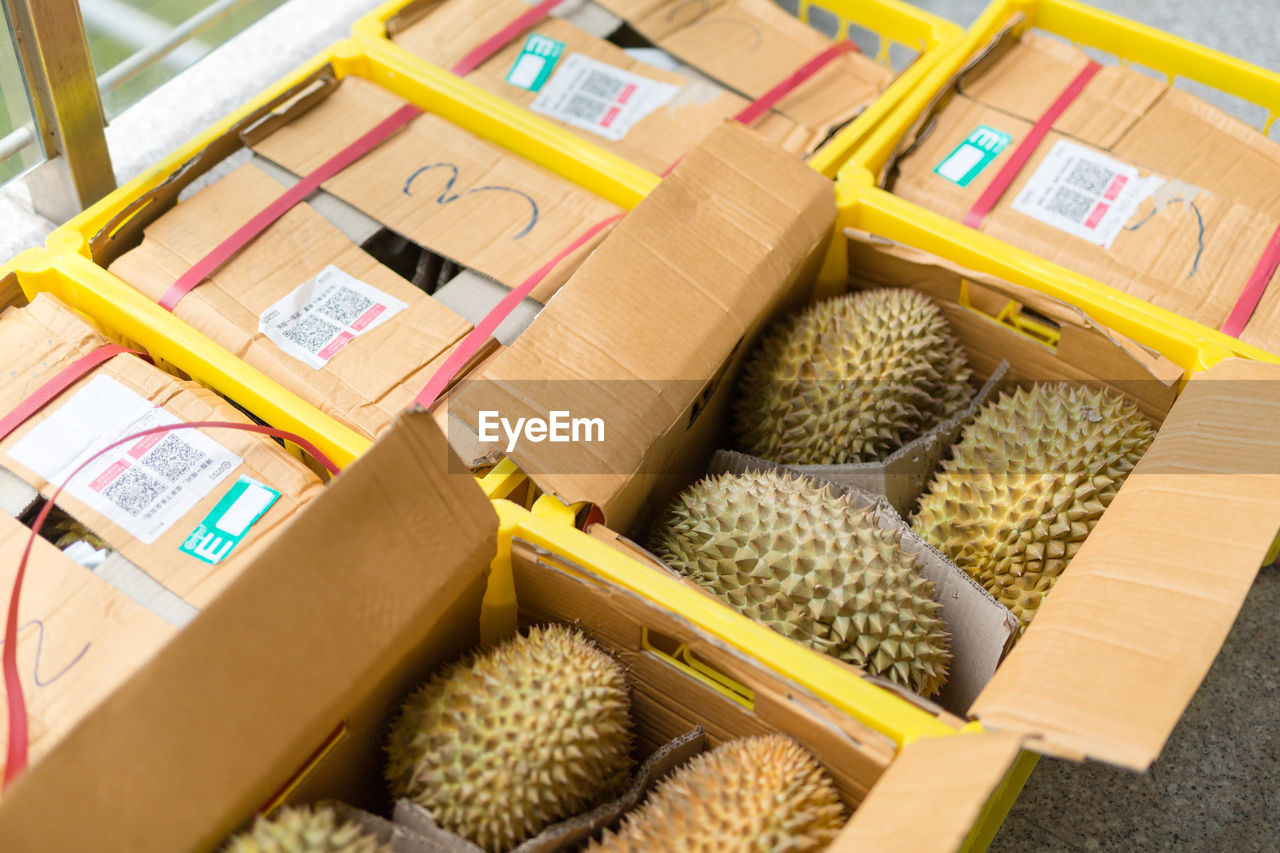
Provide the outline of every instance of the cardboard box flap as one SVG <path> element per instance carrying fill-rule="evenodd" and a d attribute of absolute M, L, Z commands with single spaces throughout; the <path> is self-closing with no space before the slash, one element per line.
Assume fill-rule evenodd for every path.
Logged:
<path fill-rule="evenodd" d="M 1005 733 L 979 732 L 957 736 L 917 740 L 902 749 L 828 849 L 828 853 L 856 853 L 864 851 L 915 853 L 952 853 L 959 851 L 992 795 L 1019 756 L 1021 742 L 1018 737 Z"/>
<path fill-rule="evenodd" d="M 49 754 L 17 780 L 0 798 L 0 850 L 170 850 L 217 847 L 230 831 L 274 794 L 280 780 L 289 779 L 345 718 L 352 703 L 385 676 L 431 624 L 445 620 L 465 591 L 482 581 L 496 548 L 497 515 L 471 477 L 464 473 L 428 414 L 401 416 L 379 442 L 338 477 L 266 547 L 230 587 Z M 375 560 L 369 542 L 349 534 L 352 505 L 381 520 Z M 76 804 L 76 820 L 66 820 L 67 802 Z M 158 820 L 155 803 L 168 804 Z"/>
<path fill-rule="evenodd" d="M 524 442 L 508 454 L 545 490 L 569 502 L 592 501 L 609 514 L 630 482 L 666 463 L 652 454 L 655 444 L 670 432 L 692 426 L 694 402 L 715 383 L 731 355 L 746 349 L 763 319 L 805 271 L 806 263 L 828 240 L 835 211 L 832 183 L 740 125 L 727 123 L 717 128 L 623 221 L 547 305 L 520 338 L 486 367 L 484 381 L 460 385 L 449 405 L 466 428 L 478 429 L 478 411 L 493 410 L 507 417 L 543 417 L 556 410 L 605 420 L 604 441 L 553 444 Z"/>
<path fill-rule="evenodd" d="M 1280 366 L 1232 359 L 1192 377 L 1153 443 L 1042 605 L 1031 626 L 975 703 L 972 713 L 988 728 L 1038 736 L 1029 747 L 1056 755 L 1094 758 L 1142 771 L 1156 758 L 1219 650 L 1280 524 L 1280 435 L 1274 426 L 1280 417 Z"/>

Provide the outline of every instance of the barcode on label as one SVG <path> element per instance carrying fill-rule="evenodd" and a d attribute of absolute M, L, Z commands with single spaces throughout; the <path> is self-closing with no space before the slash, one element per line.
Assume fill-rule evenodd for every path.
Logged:
<path fill-rule="evenodd" d="M 319 307 L 319 312 L 332 319 L 342 326 L 351 325 L 369 309 L 374 305 L 372 300 L 346 287 L 340 287 Z"/>
<path fill-rule="evenodd" d="M 542 89 L 539 95 L 529 106 L 533 110 L 615 141 L 622 139 L 634 124 L 673 99 L 681 87 L 648 78 L 577 53 L 571 53 Z"/>
<path fill-rule="evenodd" d="M 283 332 L 284 336 L 306 351 L 314 354 L 320 351 L 339 333 L 340 329 L 312 313 L 305 316 L 298 322 L 286 328 Z"/>
<path fill-rule="evenodd" d="M 1082 159 L 1078 159 L 1074 163 L 1063 183 L 1092 194 L 1099 195 L 1105 193 L 1118 174 L 1097 163 Z"/>
<path fill-rule="evenodd" d="M 582 94 L 574 94 L 565 105 L 565 112 L 575 118 L 594 123 L 600 119 L 608 108 L 608 103 Z"/>
<path fill-rule="evenodd" d="M 127 469 L 104 490 L 103 495 L 116 506 L 131 516 L 135 516 L 159 497 L 169 488 L 168 484 L 141 471 L 136 465 Z"/>
<path fill-rule="evenodd" d="M 625 85 L 625 80 L 611 74 L 597 70 L 593 70 L 588 73 L 580 84 L 580 88 L 583 93 L 609 101 L 613 101 L 622 91 Z"/>
<path fill-rule="evenodd" d="M 1060 186 L 1049 200 L 1047 207 L 1051 211 L 1077 222 L 1084 222 L 1094 207 L 1094 202 L 1092 198 L 1065 187 Z"/>

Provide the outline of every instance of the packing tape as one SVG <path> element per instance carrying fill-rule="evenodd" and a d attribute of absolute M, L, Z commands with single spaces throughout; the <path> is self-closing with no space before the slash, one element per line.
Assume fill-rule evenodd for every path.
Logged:
<path fill-rule="evenodd" d="M 734 119 L 748 126 L 774 107 L 780 101 L 838 57 L 859 50 L 853 42 L 845 39 L 830 46 L 815 56 L 737 114 Z"/>
<path fill-rule="evenodd" d="M 1263 295 L 1270 281 L 1280 266 L 1280 226 L 1277 226 L 1231 312 L 1220 328 L 1222 332 L 1236 338 L 1242 333 Z"/>
<path fill-rule="evenodd" d="M 0 419 L 0 441 L 87 373 L 116 355 L 128 353 L 150 360 L 148 356 L 118 344 L 106 344 L 79 358 L 43 384 L 23 400 L 17 407 Z"/>
<path fill-rule="evenodd" d="M 526 30 L 532 27 L 548 16 L 563 0 L 544 0 L 520 15 L 469 52 L 449 70 L 454 74 L 463 77 L 480 66 Z"/>
<path fill-rule="evenodd" d="M 1003 195 L 1057 120 L 1082 92 L 1087 84 L 1103 67 L 1098 63 L 1091 60 L 1062 92 L 1036 122 L 968 212 L 963 221 L 965 225 L 979 230 L 990 212 Z"/>

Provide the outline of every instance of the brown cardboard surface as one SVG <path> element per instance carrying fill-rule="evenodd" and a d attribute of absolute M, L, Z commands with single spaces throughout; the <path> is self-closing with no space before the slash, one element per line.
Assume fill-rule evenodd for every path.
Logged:
<path fill-rule="evenodd" d="M 294 207 L 176 305 L 175 315 L 308 402 L 367 437 L 375 437 L 389 425 L 395 414 L 409 405 L 451 348 L 472 328 L 465 320 L 385 267 L 347 239 L 306 203 Z M 252 164 L 246 164 L 174 208 L 147 227 L 142 244 L 118 258 L 109 270 L 157 301 L 173 281 L 279 194 L 279 186 Z M 331 264 L 409 306 L 384 323 L 351 340 L 319 370 L 283 351 L 259 329 L 259 317 L 272 305 Z"/>
<path fill-rule="evenodd" d="M 575 52 L 653 80 L 689 88 L 669 104 L 644 117 L 617 143 L 585 130 L 570 127 L 588 141 L 600 145 L 653 172 L 662 173 L 688 151 L 710 130 L 748 105 L 748 99 L 713 84 L 697 82 L 682 74 L 662 70 L 630 57 L 621 48 L 588 33 L 564 19 L 549 17 L 515 38 L 467 76 L 469 81 L 527 108 L 538 94 L 508 82 L 506 77 L 521 52 L 528 32 L 563 42 L 564 50 L 561 60 Z M 518 0 L 448 0 L 432 5 L 423 16 L 395 34 L 394 41 L 408 51 L 447 69 L 526 10 L 528 5 Z M 789 150 L 803 151 L 810 133 L 797 134 L 795 123 L 775 113 L 767 123 L 766 135 L 794 136 Z M 542 114 L 543 118 L 569 128 L 568 124 Z"/>
<path fill-rule="evenodd" d="M 902 551 L 917 555 L 917 568 L 935 585 L 933 599 L 942 605 L 941 616 L 950 634 L 952 659 L 944 686 L 936 700 L 939 705 L 962 717 L 992 677 L 1003 656 L 1013 644 L 1018 625 L 1016 617 L 939 551 L 919 537 L 884 498 L 848 485 L 832 483 L 828 485 L 835 493 L 847 495 L 857 508 L 871 511 L 879 527 L 899 532 Z M 780 470 L 786 467 L 740 453 L 720 451 L 712 457 L 708 475 L 765 470 Z M 919 704 L 919 698 L 883 679 L 872 679 Z"/>
<path fill-rule="evenodd" d="M 571 503 L 588 499 L 601 507 L 612 524 L 627 528 L 646 494 L 659 479 L 676 489 L 678 479 L 653 472 L 653 466 L 676 451 L 708 455 L 713 448 L 709 415 L 690 416 L 726 405 L 728 384 L 713 379 L 730 371 L 773 308 L 799 294 L 826 244 L 835 211 L 831 183 L 743 127 L 728 123 L 717 128 L 614 231 L 517 340 L 486 367 L 484 381 L 461 385 L 450 403 L 452 413 L 474 431 L 479 409 L 545 417 L 552 410 L 568 410 L 579 416 L 607 414 L 611 429 L 603 442 L 589 445 L 525 444 L 512 456 L 545 490 Z"/>
<path fill-rule="evenodd" d="M 321 482 L 305 465 L 266 436 L 224 429 L 204 431 L 208 436 L 241 457 L 243 463 L 153 543 L 147 546 L 67 492 L 57 503 L 155 579 L 198 608 L 207 604 L 252 561 L 254 552 L 322 490 Z M 109 342 L 80 317 L 50 295 L 40 294 L 24 309 L 9 308 L 0 318 L 0 343 L 9 354 L 9 370 L 0 380 L 0 409 L 9 410 L 79 357 Z M 28 432 L 96 376 L 105 374 L 186 422 L 210 420 L 249 423 L 248 419 L 223 399 L 203 387 L 177 379 L 131 355 L 119 355 L 96 368 L 0 442 L 0 454 L 21 440 Z M 281 496 L 223 562 L 212 566 L 177 549 L 212 509 L 241 473 L 281 491 Z M 5 454 L 0 462 L 48 496 L 55 486 Z"/>
<path fill-rule="evenodd" d="M 1029 743 L 1037 750 L 1071 756 L 1085 755 L 1135 769 L 1144 769 L 1155 759 L 1220 647 L 1280 523 L 1280 454 L 1274 426 L 1280 414 L 1280 367 L 1256 362 L 1229 360 L 1191 378 L 1151 446 L 1043 604 L 1030 627 L 975 704 L 973 712 L 986 727 L 1039 737 Z"/>
<path fill-rule="evenodd" d="M 30 726 L 29 766 L 35 766 L 94 708 L 143 664 L 176 632 L 164 621 L 131 601 L 64 555 L 45 539 L 37 536 L 28 561 L 20 605 L 17 661 Z M 31 529 L 20 522 L 0 514 L 0 584 L 6 604 Z M 3 766 L 8 736 L 7 725 L 0 724 L 0 770 Z"/>
<path fill-rule="evenodd" d="M 623 211 L 578 186 L 432 114 L 425 113 L 324 184 L 323 188 L 409 239 L 514 288 L 594 224 Z M 255 151 L 297 174 L 309 173 L 407 102 L 363 78 L 347 77 L 320 104 L 251 144 Z M 600 238 L 595 239 L 557 267 L 532 295 L 545 302 Z"/>
<path fill-rule="evenodd" d="M 473 641 L 475 621 L 496 536 L 495 513 L 470 476 L 451 474 L 451 453 L 427 414 L 404 416 L 371 451 L 349 466 L 202 614 L 8 790 L 0 804 L 0 849 L 128 851 L 214 849 L 301 766 L 342 720 L 350 722 L 348 733 L 326 760 L 342 767 L 356 745 L 367 766 L 361 774 L 343 773 L 344 780 L 380 791 L 376 755 L 388 706 L 424 668 L 446 662 L 429 656 L 456 653 L 459 642 Z M 364 698 L 380 701 L 375 723 Z"/>
<path fill-rule="evenodd" d="M 666 51 L 748 98 L 757 99 L 830 45 L 831 40 L 768 0 L 706 0 L 692 3 L 685 0 L 600 0 L 600 4 L 631 23 L 640 33 Z M 856 116 L 894 77 L 891 71 L 859 53 L 838 57 L 780 101 L 774 109 L 814 132 L 807 149 L 815 148 L 831 130 Z"/>
<path fill-rule="evenodd" d="M 1280 220 L 1280 144 L 1186 92 L 1127 67 L 1105 65 L 1061 116 L 987 218 L 982 231 L 1112 286 L 1216 329 L 1227 318 Z M 945 90 L 899 147 L 905 152 L 882 177 L 894 193 L 951 218 L 961 220 L 1030 128 L 1089 61 L 1080 49 L 1030 32 L 1018 37 L 1007 30 L 955 78 L 960 95 Z M 1166 184 L 1139 207 L 1109 249 L 1098 246 L 1012 209 L 1012 202 L 1059 139 L 1078 141 L 1139 168 L 1142 175 L 1165 177 Z M 1014 141 L 964 189 L 932 172 L 934 168 L 981 123 L 1010 134 Z M 1280 349 L 1277 319 L 1280 303 L 1274 286 L 1268 288 L 1240 339 L 1266 349 Z"/>
<path fill-rule="evenodd" d="M 904 853 L 953 853 L 960 850 L 991 796 L 1020 753 L 1020 739 L 1010 734 L 983 732 L 952 737 L 915 740 L 903 748 L 839 836 L 828 846 L 828 853 L 860 853 L 864 851 L 900 851 Z"/>

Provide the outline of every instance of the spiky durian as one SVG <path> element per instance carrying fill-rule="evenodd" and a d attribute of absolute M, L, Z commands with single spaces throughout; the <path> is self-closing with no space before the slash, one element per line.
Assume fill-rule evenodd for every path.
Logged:
<path fill-rule="evenodd" d="M 910 289 L 877 289 L 817 302 L 770 328 L 746 366 L 735 406 L 733 429 L 737 448 L 746 453 L 785 464 L 841 464 L 880 460 L 964 408 L 972 397 L 966 358 L 939 308 L 924 294 Z"/>
<path fill-rule="evenodd" d="M 847 495 L 837 496 L 799 476 L 770 472 L 710 477 L 690 487 L 672 502 L 653 531 L 651 546 L 666 563 L 739 611 L 789 637 L 930 697 L 944 684 L 950 658 L 948 633 L 938 614 L 940 606 L 931 599 L 934 585 L 915 568 L 915 556 L 900 550 L 901 534 L 880 528 L 869 511 L 856 509 Z"/>
<path fill-rule="evenodd" d="M 629 695 L 626 676 L 619 664 L 573 629 L 549 624 L 449 667 L 416 691 L 404 706 L 388 745 L 389 762 L 386 773 L 395 796 L 410 798 L 428 810 L 438 825 L 490 851 L 507 850 L 553 823 L 579 813 L 615 791 L 624 783 L 630 766 Z"/>
<path fill-rule="evenodd" d="M 1111 392 L 1058 382 L 1020 388 L 985 405 L 935 476 L 913 520 L 914 530 L 948 556 L 1018 616 L 1023 631 L 1046 594 L 1072 558 L 1156 434 L 1134 404 Z"/>
<path fill-rule="evenodd" d="M 627 817 L 617 833 L 609 833 L 588 848 L 589 853 L 628 853 L 632 851 L 680 850 L 695 853 L 719 853 L 723 851 L 818 851 L 829 845 L 844 824 L 845 810 L 833 783 L 811 755 L 788 737 L 769 735 L 731 741 L 698 756 L 667 778 L 638 810 Z"/>
<path fill-rule="evenodd" d="M 332 809 L 325 807 L 287 807 L 271 818 L 259 817 L 251 829 L 231 839 L 224 853 L 391 853 L 391 847 L 380 842 L 356 823 L 341 821 Z"/>

